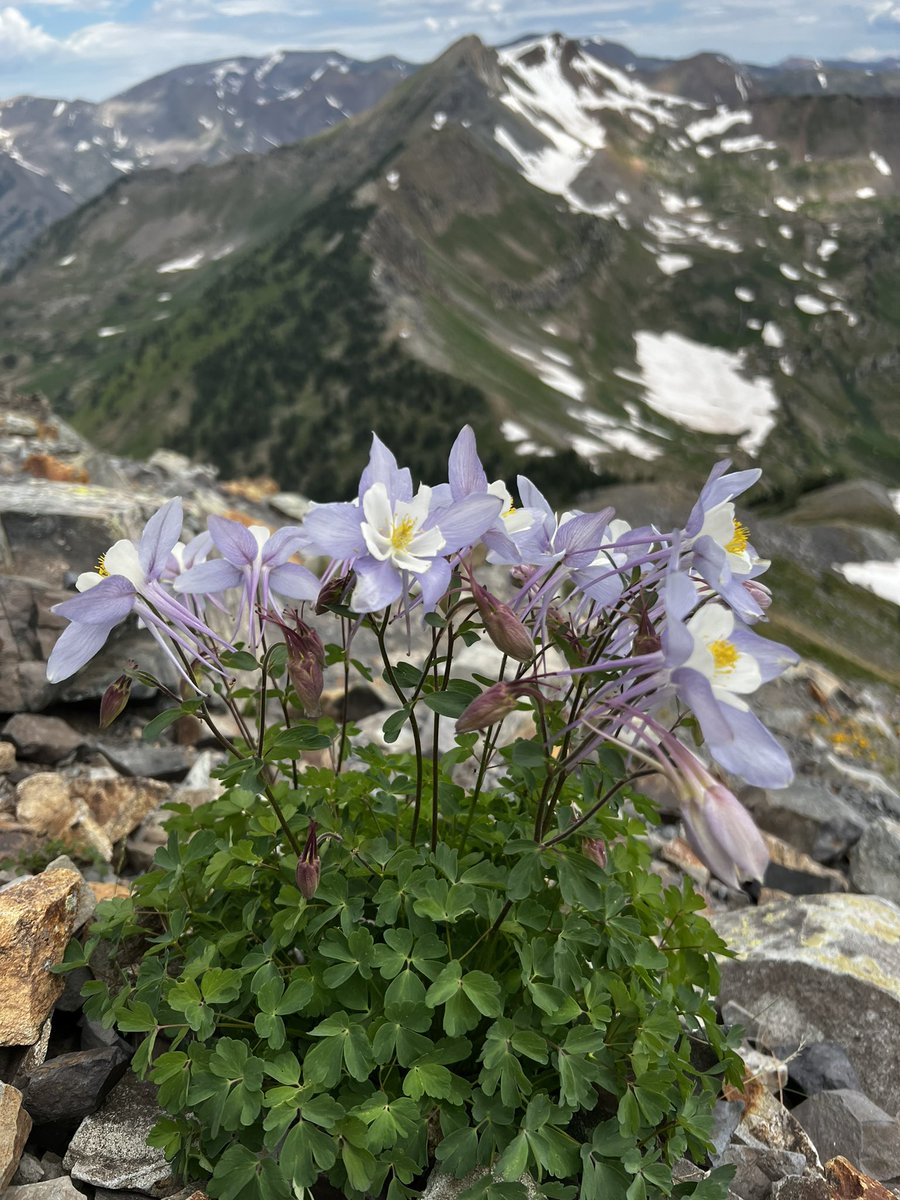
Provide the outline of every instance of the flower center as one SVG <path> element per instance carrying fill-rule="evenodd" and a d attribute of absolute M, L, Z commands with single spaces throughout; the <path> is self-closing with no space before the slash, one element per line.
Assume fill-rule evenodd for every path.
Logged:
<path fill-rule="evenodd" d="M 738 555 L 743 554 L 749 542 L 749 529 L 736 519 L 733 521 L 733 535 L 730 541 L 725 544 L 724 548 L 727 552 Z"/>
<path fill-rule="evenodd" d="M 728 672 L 733 671 L 737 663 L 739 655 L 737 649 L 729 640 L 721 639 L 709 643 L 709 648 L 717 671 Z"/>
<path fill-rule="evenodd" d="M 98 559 L 96 565 L 96 573 L 100 575 L 103 578 L 109 577 L 109 573 L 105 565 L 105 555 L 101 554 Z"/>
<path fill-rule="evenodd" d="M 507 508 L 501 514 L 503 518 L 507 518 L 515 514 L 517 510 L 515 504 L 511 502 Z"/>
<path fill-rule="evenodd" d="M 402 551 L 408 548 L 415 535 L 415 522 L 412 517 L 407 516 L 392 525 L 390 539 L 391 548 L 396 551 Z"/>

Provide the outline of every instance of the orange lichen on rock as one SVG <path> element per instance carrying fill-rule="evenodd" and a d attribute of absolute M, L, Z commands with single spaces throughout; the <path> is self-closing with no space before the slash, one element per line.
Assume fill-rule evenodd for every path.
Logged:
<path fill-rule="evenodd" d="M 36 478 L 58 482 L 82 484 L 89 483 L 90 479 L 88 472 L 82 467 L 73 464 L 65 463 L 51 455 L 44 453 L 35 453 L 28 456 L 22 464 L 22 470 Z"/>

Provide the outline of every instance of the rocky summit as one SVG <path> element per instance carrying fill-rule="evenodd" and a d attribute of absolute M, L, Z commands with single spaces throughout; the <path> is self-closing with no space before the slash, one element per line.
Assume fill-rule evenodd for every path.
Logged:
<path fill-rule="evenodd" d="M 189 529 L 199 529 L 212 512 L 276 526 L 302 514 L 308 502 L 261 479 L 221 482 L 214 471 L 166 451 L 144 463 L 101 453 L 80 437 L 42 401 L 20 396 L 9 400 L 0 450 L 0 540 L 5 554 L 0 582 L 5 604 L 0 729 L 0 955 L 5 966 L 0 988 L 0 1181 L 11 1186 L 4 1200 L 71 1200 L 86 1193 L 100 1200 L 187 1199 L 197 1190 L 174 1180 L 161 1150 L 146 1141 L 160 1114 L 152 1084 L 138 1082 L 128 1070 L 132 1042 L 86 1017 L 80 990 L 92 978 L 113 978 L 101 952 L 68 976 L 51 973 L 71 937 L 83 937 L 97 902 L 123 892 L 166 842 L 167 803 L 194 806 L 217 793 L 213 770 L 223 756 L 193 719 L 185 717 L 153 743 L 142 742 L 139 730 L 162 704 L 149 688 L 137 692 L 121 720 L 102 734 L 97 727 L 98 697 L 128 657 L 160 671 L 148 635 L 127 625 L 86 670 L 60 686 L 44 682 L 44 665 L 58 629 L 47 604 L 70 593 L 73 579 L 117 536 L 135 535 L 148 514 L 173 493 L 183 496 Z M 869 674 L 840 675 L 808 658 L 758 695 L 767 723 L 788 746 L 796 769 L 795 783 L 780 793 L 745 787 L 741 794 L 765 834 L 771 861 L 757 905 L 715 881 L 690 849 L 666 792 L 648 783 L 662 810 L 662 824 L 646 828 L 658 874 L 669 884 L 690 876 L 733 956 L 721 961 L 720 1019 L 743 1028 L 744 1085 L 726 1090 L 717 1107 L 710 1167 L 732 1166 L 731 1200 L 888 1200 L 900 1194 L 900 1102 L 895 1065 L 900 1059 L 900 918 L 889 846 L 900 821 L 900 717 L 896 690 Z M 389 696 L 378 678 L 351 695 L 353 716 L 366 738 L 378 740 Z M 436 1175 L 425 1194 L 454 1200 L 457 1182 Z M 378 648 L 360 635 L 356 652 L 375 664 Z M 484 671 L 492 665 L 477 655 L 459 660 L 466 671 Z M 704 1172 L 684 1162 L 675 1179 L 702 1180 Z"/>

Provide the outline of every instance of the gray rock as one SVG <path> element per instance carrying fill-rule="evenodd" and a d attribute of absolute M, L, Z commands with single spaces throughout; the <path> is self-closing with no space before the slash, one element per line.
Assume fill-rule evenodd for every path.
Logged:
<path fill-rule="evenodd" d="M 78 894 L 73 933 L 83 927 L 91 918 L 96 908 L 97 902 L 95 894 L 85 880 Z M 68 855 L 60 855 L 47 865 L 46 870 L 65 869 L 81 873 L 76 865 Z"/>
<path fill-rule="evenodd" d="M 709 1140 L 713 1145 L 716 1152 L 710 1156 L 715 1166 L 722 1161 L 722 1156 L 729 1144 L 733 1135 L 743 1116 L 744 1110 L 744 1104 L 740 1101 L 718 1100 L 715 1105 L 713 1112 L 713 1122 Z"/>
<path fill-rule="evenodd" d="M 64 1053 L 50 1058 L 32 1072 L 24 1091 L 24 1104 L 35 1126 L 57 1122 L 73 1124 L 96 1112 L 106 1095 L 123 1074 L 129 1058 L 118 1046 Z"/>
<path fill-rule="evenodd" d="M 196 755 L 178 746 L 155 746 L 137 742 L 132 743 L 97 742 L 95 748 L 121 774 L 134 777 L 144 777 L 167 781 L 177 781 L 185 779 Z"/>
<path fill-rule="evenodd" d="M 138 1190 L 153 1196 L 164 1196 L 172 1183 L 172 1174 L 161 1149 L 147 1146 L 147 1134 L 162 1114 L 156 1101 L 156 1089 L 152 1084 L 140 1081 L 132 1075 L 126 1075 L 110 1093 L 99 1112 L 84 1119 L 68 1148 L 62 1163 L 74 1180 L 113 1190 Z"/>
<path fill-rule="evenodd" d="M 900 1175 L 900 1122 L 886 1113 L 859 1091 L 841 1089 L 833 1091 L 820 1092 L 806 1100 L 794 1109 L 794 1113 L 815 1143 L 823 1159 L 830 1159 L 837 1155 L 843 1156 L 877 1179 L 891 1179 Z"/>
<path fill-rule="evenodd" d="M 44 1173 L 39 1158 L 25 1151 L 21 1157 L 17 1168 L 11 1182 L 15 1186 L 33 1184 L 43 1181 Z"/>
<path fill-rule="evenodd" d="M 13 743 L 20 758 L 45 765 L 54 765 L 71 758 L 84 743 L 83 737 L 64 721 L 59 718 L 29 713 L 18 713 L 7 721 L 2 731 L 5 738 Z"/>
<path fill-rule="evenodd" d="M 783 1047 L 819 1041 L 837 1042 L 844 1047 L 867 1095 L 893 1115 L 900 1111 L 900 1074 L 895 1067 L 900 1060 L 900 908 L 874 897 L 834 894 L 811 896 L 715 916 L 712 923 L 738 957 L 721 962 L 721 1003 L 735 1002 L 755 1016 L 765 1045 Z"/>
<path fill-rule="evenodd" d="M 83 1194 L 75 1188 L 68 1176 L 64 1176 L 26 1185 L 9 1187 L 3 1194 L 3 1200 L 84 1200 Z"/>
<path fill-rule="evenodd" d="M 770 1200 L 834 1200 L 834 1195 L 823 1176 L 816 1174 L 811 1175 L 791 1175 L 773 1182 L 770 1194 Z"/>
<path fill-rule="evenodd" d="M 773 1181 L 788 1175 L 801 1173 L 807 1165 L 803 1154 L 762 1146 L 730 1145 L 722 1156 L 722 1165 L 736 1165 L 736 1173 L 730 1185 L 732 1191 L 743 1200 L 769 1200 Z"/>
<path fill-rule="evenodd" d="M 862 892 L 875 894 L 900 905 L 900 822 L 886 817 L 879 817 L 868 826 L 850 853 L 850 877 L 855 888 Z"/>
<path fill-rule="evenodd" d="M 798 779 L 785 790 L 770 792 L 754 789 L 740 794 L 762 829 L 775 835 L 819 862 L 831 862 L 846 852 L 862 835 L 865 823 L 849 804 L 819 780 Z"/>
<path fill-rule="evenodd" d="M 62 1162 L 61 1156 L 52 1151 L 46 1151 L 41 1158 L 41 1165 L 43 1172 L 44 1180 L 56 1179 L 63 1178 L 66 1174 Z"/>
<path fill-rule="evenodd" d="M 819 1092 L 844 1088 L 860 1090 L 859 1078 L 844 1049 L 836 1043 L 820 1042 L 805 1046 L 795 1053 L 793 1048 L 784 1048 L 783 1056 L 789 1059 L 788 1068 L 790 1080 L 809 1097 Z"/>

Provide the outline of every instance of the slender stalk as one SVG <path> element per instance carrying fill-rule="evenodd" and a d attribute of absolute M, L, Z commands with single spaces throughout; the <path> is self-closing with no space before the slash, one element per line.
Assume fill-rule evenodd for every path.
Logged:
<path fill-rule="evenodd" d="M 335 770 L 336 776 L 341 773 L 345 754 L 347 737 L 346 732 L 348 713 L 348 700 L 350 667 L 349 656 L 349 643 L 347 635 L 347 622 L 345 617 L 340 618 L 343 658 L 343 693 L 341 703 L 340 736 L 338 754 Z"/>
<path fill-rule="evenodd" d="M 637 779 L 654 772 L 645 770 L 636 772 L 618 781 L 585 813 L 564 830 L 550 839 L 541 843 L 540 849 L 545 850 L 565 840 L 586 824 L 617 792 Z"/>
<path fill-rule="evenodd" d="M 416 769 L 416 786 L 410 844 L 415 845 L 419 824 L 423 791 L 423 759 L 421 737 L 413 711 L 409 709 L 408 717 L 415 747 Z M 390 613 L 386 610 L 384 620 L 380 628 L 373 620 L 372 627 L 376 636 L 389 683 L 405 709 L 408 705 L 407 699 L 397 680 L 390 662 L 385 641 L 385 635 Z"/>

